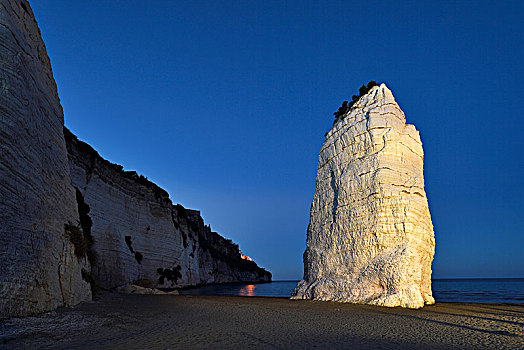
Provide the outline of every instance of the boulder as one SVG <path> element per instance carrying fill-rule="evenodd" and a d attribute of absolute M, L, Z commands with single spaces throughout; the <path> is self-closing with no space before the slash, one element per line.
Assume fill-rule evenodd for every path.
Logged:
<path fill-rule="evenodd" d="M 117 288 L 117 291 L 122 293 L 129 294 L 134 294 L 157 295 L 179 295 L 179 292 L 176 290 L 168 292 L 165 292 L 161 290 L 154 288 L 147 288 L 132 284 L 128 284 Z"/>

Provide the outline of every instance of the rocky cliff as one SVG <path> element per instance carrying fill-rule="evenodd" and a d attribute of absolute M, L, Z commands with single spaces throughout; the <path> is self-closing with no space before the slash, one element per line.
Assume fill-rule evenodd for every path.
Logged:
<path fill-rule="evenodd" d="M 26 1 L 0 0 L 0 257 L 0 315 L 20 315 L 39 312 L 62 306 L 72 305 L 91 298 L 90 286 L 82 279 L 81 268 L 90 269 L 86 258 L 77 258 L 74 253 L 74 246 L 66 235 L 64 225 L 79 220 L 74 189 L 70 184 L 68 160 L 63 133 L 63 114 L 45 47 L 31 9 Z"/>
<path fill-rule="evenodd" d="M 413 125 L 406 124 L 405 116 L 388 88 L 383 84 L 374 87 L 342 115 L 326 135 L 324 143 L 320 151 L 315 193 L 311 209 L 307 238 L 307 246 L 304 256 L 304 279 L 300 281 L 293 293 L 293 298 L 338 301 L 415 308 L 434 303 L 431 288 L 431 265 L 434 253 L 434 234 L 424 187 L 423 168 L 423 151 L 419 133 Z"/>
<path fill-rule="evenodd" d="M 0 0 L 0 308 L 0 316 L 18 316 L 45 311 L 61 306 L 69 306 L 91 299 L 91 288 L 97 284 L 108 288 L 135 282 L 144 285 L 167 288 L 203 284 L 247 281 L 252 282 L 270 281 L 272 275 L 251 261 L 243 260 L 237 245 L 219 235 L 206 226 L 197 211 L 188 210 L 179 205 L 173 206 L 166 191 L 133 172 L 124 172 L 121 167 L 102 159 L 97 152 L 64 129 L 64 118 L 50 64 L 35 18 L 27 1 Z"/>
<path fill-rule="evenodd" d="M 242 259 L 237 245 L 211 231 L 210 227 L 205 225 L 198 211 L 186 209 L 180 205 L 173 205 L 166 191 L 134 172 L 130 171 L 123 171 L 122 167 L 111 163 L 99 156 L 97 152 L 65 129 L 66 140 L 69 156 L 71 176 L 79 198 L 89 209 L 87 214 L 92 222 L 91 231 L 94 241 L 93 249 L 97 254 L 92 270 L 95 279 L 105 288 L 109 288 L 138 281 L 158 288 L 167 287 L 179 287 L 212 283 L 269 281 L 272 277 L 270 273 L 258 267 L 254 262 Z"/>

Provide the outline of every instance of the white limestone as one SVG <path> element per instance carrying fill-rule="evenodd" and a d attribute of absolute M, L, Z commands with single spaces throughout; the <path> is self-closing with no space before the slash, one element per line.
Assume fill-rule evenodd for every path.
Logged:
<path fill-rule="evenodd" d="M 423 169 L 423 151 L 419 133 L 413 125 L 406 124 L 405 116 L 388 88 L 383 84 L 373 88 L 356 103 L 343 119 L 337 122 L 327 134 L 320 152 L 315 193 L 311 209 L 310 221 L 307 234 L 307 246 L 304 256 L 304 279 L 300 281 L 293 293 L 293 299 L 308 299 L 418 308 L 434 302 L 431 289 L 431 267 L 435 245 L 433 229 L 424 186 Z"/>
<path fill-rule="evenodd" d="M 73 305 L 91 298 L 90 284 L 82 280 L 81 268 L 89 269 L 87 259 L 75 257 L 73 245 L 65 235 L 64 224 L 78 221 L 77 203 L 69 175 L 67 155 L 63 133 L 63 114 L 45 47 L 28 1 L 0 0 L 0 258 L 0 316 L 18 316 L 45 311 L 61 306 Z"/>

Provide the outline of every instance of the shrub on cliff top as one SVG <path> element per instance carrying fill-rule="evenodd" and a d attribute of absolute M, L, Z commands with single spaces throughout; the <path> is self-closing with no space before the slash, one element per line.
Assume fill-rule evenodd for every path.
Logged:
<path fill-rule="evenodd" d="M 344 101 L 337 111 L 332 114 L 336 117 L 334 123 L 339 120 L 342 116 L 346 114 L 360 98 L 361 97 L 368 93 L 374 86 L 378 86 L 379 85 L 376 81 L 372 80 L 373 81 L 369 81 L 367 85 L 362 85 L 359 89 L 359 95 L 353 95 L 352 97 L 352 101 L 348 103 L 348 101 Z"/>
<path fill-rule="evenodd" d="M 369 91 L 366 85 L 363 84 L 359 89 L 359 96 L 363 96 L 364 95 Z"/>
<path fill-rule="evenodd" d="M 341 116 L 348 112 L 350 108 L 350 106 L 348 106 L 348 101 L 344 101 L 341 107 L 339 107 L 338 112 L 337 110 L 334 114 L 337 119 Z"/>
<path fill-rule="evenodd" d="M 372 80 L 373 81 L 368 82 L 367 86 L 368 92 L 372 87 L 376 86 L 380 86 L 379 85 L 376 81 Z"/>

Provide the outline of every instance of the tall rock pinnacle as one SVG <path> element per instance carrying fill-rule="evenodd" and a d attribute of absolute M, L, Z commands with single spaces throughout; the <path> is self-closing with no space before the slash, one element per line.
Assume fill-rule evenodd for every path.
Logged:
<path fill-rule="evenodd" d="M 413 125 L 407 124 L 404 114 L 396 102 L 390 90 L 383 84 L 374 87 L 357 102 L 333 127 L 327 134 L 319 155 L 315 195 L 312 203 L 307 238 L 307 246 L 304 256 L 304 279 L 300 281 L 293 293 L 293 299 L 309 299 L 371 304 L 390 307 L 397 306 L 417 308 L 434 303 L 431 288 L 431 267 L 435 246 L 433 228 L 424 187 L 423 168 L 423 151 L 419 133 Z"/>

